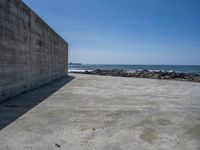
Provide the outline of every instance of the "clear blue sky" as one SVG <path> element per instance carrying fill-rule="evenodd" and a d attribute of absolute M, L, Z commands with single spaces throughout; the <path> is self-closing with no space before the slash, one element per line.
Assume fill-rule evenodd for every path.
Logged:
<path fill-rule="evenodd" d="M 58 33 L 69 43 L 69 61 L 78 62 L 89 64 L 171 64 L 179 64 L 200 65 L 200 0 L 22 0 L 28 5 Z"/>

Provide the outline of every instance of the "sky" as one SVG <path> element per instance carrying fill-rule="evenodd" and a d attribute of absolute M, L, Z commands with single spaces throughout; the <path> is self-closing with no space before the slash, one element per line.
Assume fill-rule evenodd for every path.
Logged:
<path fill-rule="evenodd" d="M 200 65 L 200 0 L 22 0 L 34 11 L 61 36 L 69 43 L 69 61 L 87 64 L 153 64 L 196 65 Z"/>

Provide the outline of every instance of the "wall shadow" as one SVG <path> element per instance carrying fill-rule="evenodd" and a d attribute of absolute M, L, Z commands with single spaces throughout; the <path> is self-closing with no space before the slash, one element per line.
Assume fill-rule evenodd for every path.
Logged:
<path fill-rule="evenodd" d="M 31 109 L 36 106 L 61 88 L 75 78 L 71 76 L 67 76 L 62 78 L 61 78 L 54 81 L 46 85 L 40 87 L 36 89 L 23 94 L 12 98 L 4 102 L 1 102 L 0 105 L 0 130 L 1 130 L 11 123 L 24 114 Z"/>

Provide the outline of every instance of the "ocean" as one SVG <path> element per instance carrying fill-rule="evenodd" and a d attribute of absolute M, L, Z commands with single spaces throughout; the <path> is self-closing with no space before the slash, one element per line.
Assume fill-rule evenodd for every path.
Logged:
<path fill-rule="evenodd" d="M 111 70 L 112 69 L 123 69 L 127 71 L 136 71 L 140 70 L 157 71 L 171 71 L 187 73 L 195 73 L 200 74 L 200 65 L 122 65 L 118 64 L 118 65 L 105 64 L 99 65 L 101 64 L 95 65 L 97 64 L 91 64 L 75 65 L 71 64 L 73 65 L 69 65 L 69 72 L 78 72 L 91 71 L 97 69 Z"/>

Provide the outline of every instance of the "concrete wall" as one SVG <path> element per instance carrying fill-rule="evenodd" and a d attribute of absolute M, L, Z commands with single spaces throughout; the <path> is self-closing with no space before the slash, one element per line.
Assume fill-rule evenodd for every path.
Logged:
<path fill-rule="evenodd" d="M 68 44 L 56 33 L 39 17 L 29 8 L 20 0 L 0 0 L 0 101 L 1 101 L 19 94 L 25 91 L 36 88 L 51 81 L 61 77 L 67 75 L 68 49 Z"/>

